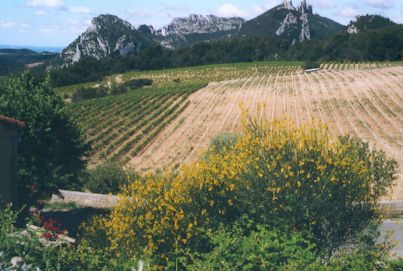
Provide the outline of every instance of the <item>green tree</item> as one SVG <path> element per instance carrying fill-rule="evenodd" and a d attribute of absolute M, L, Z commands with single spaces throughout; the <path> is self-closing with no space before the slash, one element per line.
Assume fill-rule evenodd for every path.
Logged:
<path fill-rule="evenodd" d="M 81 139 L 80 131 L 70 119 L 63 101 L 55 93 L 51 86 L 50 79 L 35 84 L 30 73 L 25 73 L 20 76 L 4 78 L 0 82 L 0 113 L 24 121 L 27 127 L 19 145 L 19 194 L 21 203 L 31 203 L 40 198 L 46 198 L 64 188 L 77 188 L 77 176 L 85 166 L 85 162 L 81 159 L 88 148 Z"/>

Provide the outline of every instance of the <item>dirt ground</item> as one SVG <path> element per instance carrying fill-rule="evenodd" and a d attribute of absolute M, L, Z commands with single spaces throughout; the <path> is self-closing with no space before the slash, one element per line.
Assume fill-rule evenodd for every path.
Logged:
<path fill-rule="evenodd" d="M 326 70 L 313 73 L 278 74 L 258 75 L 240 79 L 211 84 L 190 96 L 191 105 L 171 124 L 163 131 L 153 143 L 141 155 L 134 158 L 128 166 L 144 171 L 172 167 L 195 160 L 208 146 L 213 136 L 222 132 L 234 132 L 240 128 L 240 102 L 254 115 L 258 114 L 258 108 L 264 104 L 264 109 L 258 117 L 265 117 L 270 120 L 276 117 L 286 116 L 294 119 L 297 124 L 306 122 L 313 118 L 320 120 L 328 124 L 330 130 L 334 135 L 349 134 L 359 137 L 369 142 L 371 146 L 382 149 L 400 163 L 400 172 L 403 173 L 403 67 L 383 68 L 344 71 Z M 390 194 L 390 199 L 403 199 L 403 176 L 401 176 L 396 186 Z"/>

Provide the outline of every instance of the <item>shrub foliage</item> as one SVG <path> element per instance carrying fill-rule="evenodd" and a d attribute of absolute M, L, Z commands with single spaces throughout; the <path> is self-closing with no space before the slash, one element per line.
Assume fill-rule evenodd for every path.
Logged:
<path fill-rule="evenodd" d="M 128 180 L 134 177 L 136 173 L 125 171 L 120 165 L 113 163 L 106 163 L 100 165 L 93 169 L 87 171 L 84 177 L 84 188 L 94 193 L 98 193 L 105 194 L 112 193 L 116 194 L 116 193 L 120 192 L 120 188 L 128 184 Z"/>
<path fill-rule="evenodd" d="M 111 250 L 120 255 L 140 255 L 144 253 L 150 253 L 159 257 L 158 264 L 163 266 L 168 264 L 170 259 L 178 257 L 178 251 L 183 250 L 203 252 L 211 249 L 205 233 L 216 230 L 222 225 L 230 225 L 246 215 L 256 225 L 262 225 L 288 233 L 303 233 L 320 249 L 330 253 L 348 240 L 352 240 L 372 222 L 379 220 L 378 203 L 380 198 L 391 185 L 396 176 L 396 162 L 387 158 L 383 152 L 372 150 L 365 143 L 348 137 L 332 138 L 324 125 L 312 123 L 298 128 L 290 121 L 276 120 L 271 123 L 264 121 L 248 120 L 244 119 L 243 131 L 236 143 L 218 151 L 210 149 L 207 159 L 203 159 L 182 168 L 177 175 L 169 172 L 159 175 L 150 175 L 146 178 L 135 180 L 125 188 L 116 207 L 107 218 L 98 220 L 98 227 L 104 230 L 111 245 Z"/>
<path fill-rule="evenodd" d="M 26 129 L 19 144 L 19 190 L 22 203 L 32 201 L 40 197 L 45 197 L 58 192 L 58 189 L 69 188 L 74 188 L 79 173 L 85 166 L 85 162 L 80 158 L 85 154 L 87 147 L 81 139 L 80 132 L 70 119 L 68 112 L 64 103 L 54 92 L 49 80 L 39 83 L 34 83 L 30 74 L 26 73 L 18 77 L 3 78 L 0 83 L 0 113 L 26 122 Z"/>

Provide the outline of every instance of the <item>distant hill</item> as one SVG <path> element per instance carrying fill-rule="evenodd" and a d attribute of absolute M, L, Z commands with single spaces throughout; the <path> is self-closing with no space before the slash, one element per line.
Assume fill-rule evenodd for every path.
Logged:
<path fill-rule="evenodd" d="M 61 56 L 63 60 L 64 64 L 72 64 L 78 62 L 86 57 L 92 57 L 96 59 L 104 58 L 113 55 L 118 55 L 125 56 L 130 53 L 138 52 L 154 43 L 154 42 L 129 23 L 113 15 L 100 15 L 92 20 L 90 27 L 73 42 L 68 47 L 63 50 Z"/>
<path fill-rule="evenodd" d="M 306 48 L 307 51 L 312 50 L 311 55 L 320 55 L 322 60 L 329 61 L 342 61 L 346 60 L 353 61 L 397 61 L 403 59 L 403 25 L 397 24 L 386 18 L 376 15 L 357 16 L 357 20 L 352 22 L 341 32 L 325 40 L 321 45 L 321 49 L 315 48 L 317 44 L 311 44 L 311 48 Z"/>
<path fill-rule="evenodd" d="M 59 53 L 64 49 L 60 47 L 52 47 L 42 46 L 38 46 L 22 45 L 24 46 L 18 45 L 0 45 L 0 49 L 30 49 L 28 50 L 34 51 L 38 53 L 46 52 Z"/>
<path fill-rule="evenodd" d="M 350 22 L 350 23 L 347 27 L 347 32 L 351 34 L 353 34 L 364 31 L 368 30 L 384 28 L 385 27 L 393 26 L 398 25 L 392 21 L 388 18 L 383 17 L 379 15 L 366 15 L 357 17 L 356 20 Z"/>
<path fill-rule="evenodd" d="M 340 24 L 327 18 L 314 14 L 313 13 L 313 7 L 304 0 L 301 3 L 300 7 L 294 7 L 291 1 L 285 0 L 283 4 L 279 5 L 259 16 L 243 24 L 238 34 L 241 37 L 260 37 L 264 36 L 273 37 L 278 36 L 286 39 L 293 43 L 306 41 L 314 38 L 319 39 L 323 39 L 333 35 L 342 30 L 343 26 Z"/>
<path fill-rule="evenodd" d="M 17 73 L 27 68 L 33 68 L 41 66 L 56 58 L 59 55 L 56 53 L 44 52 L 40 53 L 27 49 L 0 49 L 0 75 L 7 75 L 13 73 Z"/>

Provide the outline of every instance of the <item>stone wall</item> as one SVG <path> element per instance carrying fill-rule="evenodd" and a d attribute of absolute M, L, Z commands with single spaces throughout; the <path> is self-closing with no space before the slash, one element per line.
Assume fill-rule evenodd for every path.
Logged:
<path fill-rule="evenodd" d="M 107 209 L 111 208 L 117 204 L 118 197 L 113 195 L 107 195 L 90 193 L 80 192 L 73 191 L 59 190 L 62 196 L 62 198 L 56 195 L 52 196 L 50 203 L 55 203 L 59 202 L 68 203 L 72 202 L 80 206 L 85 207 L 89 207 L 99 209 Z"/>

